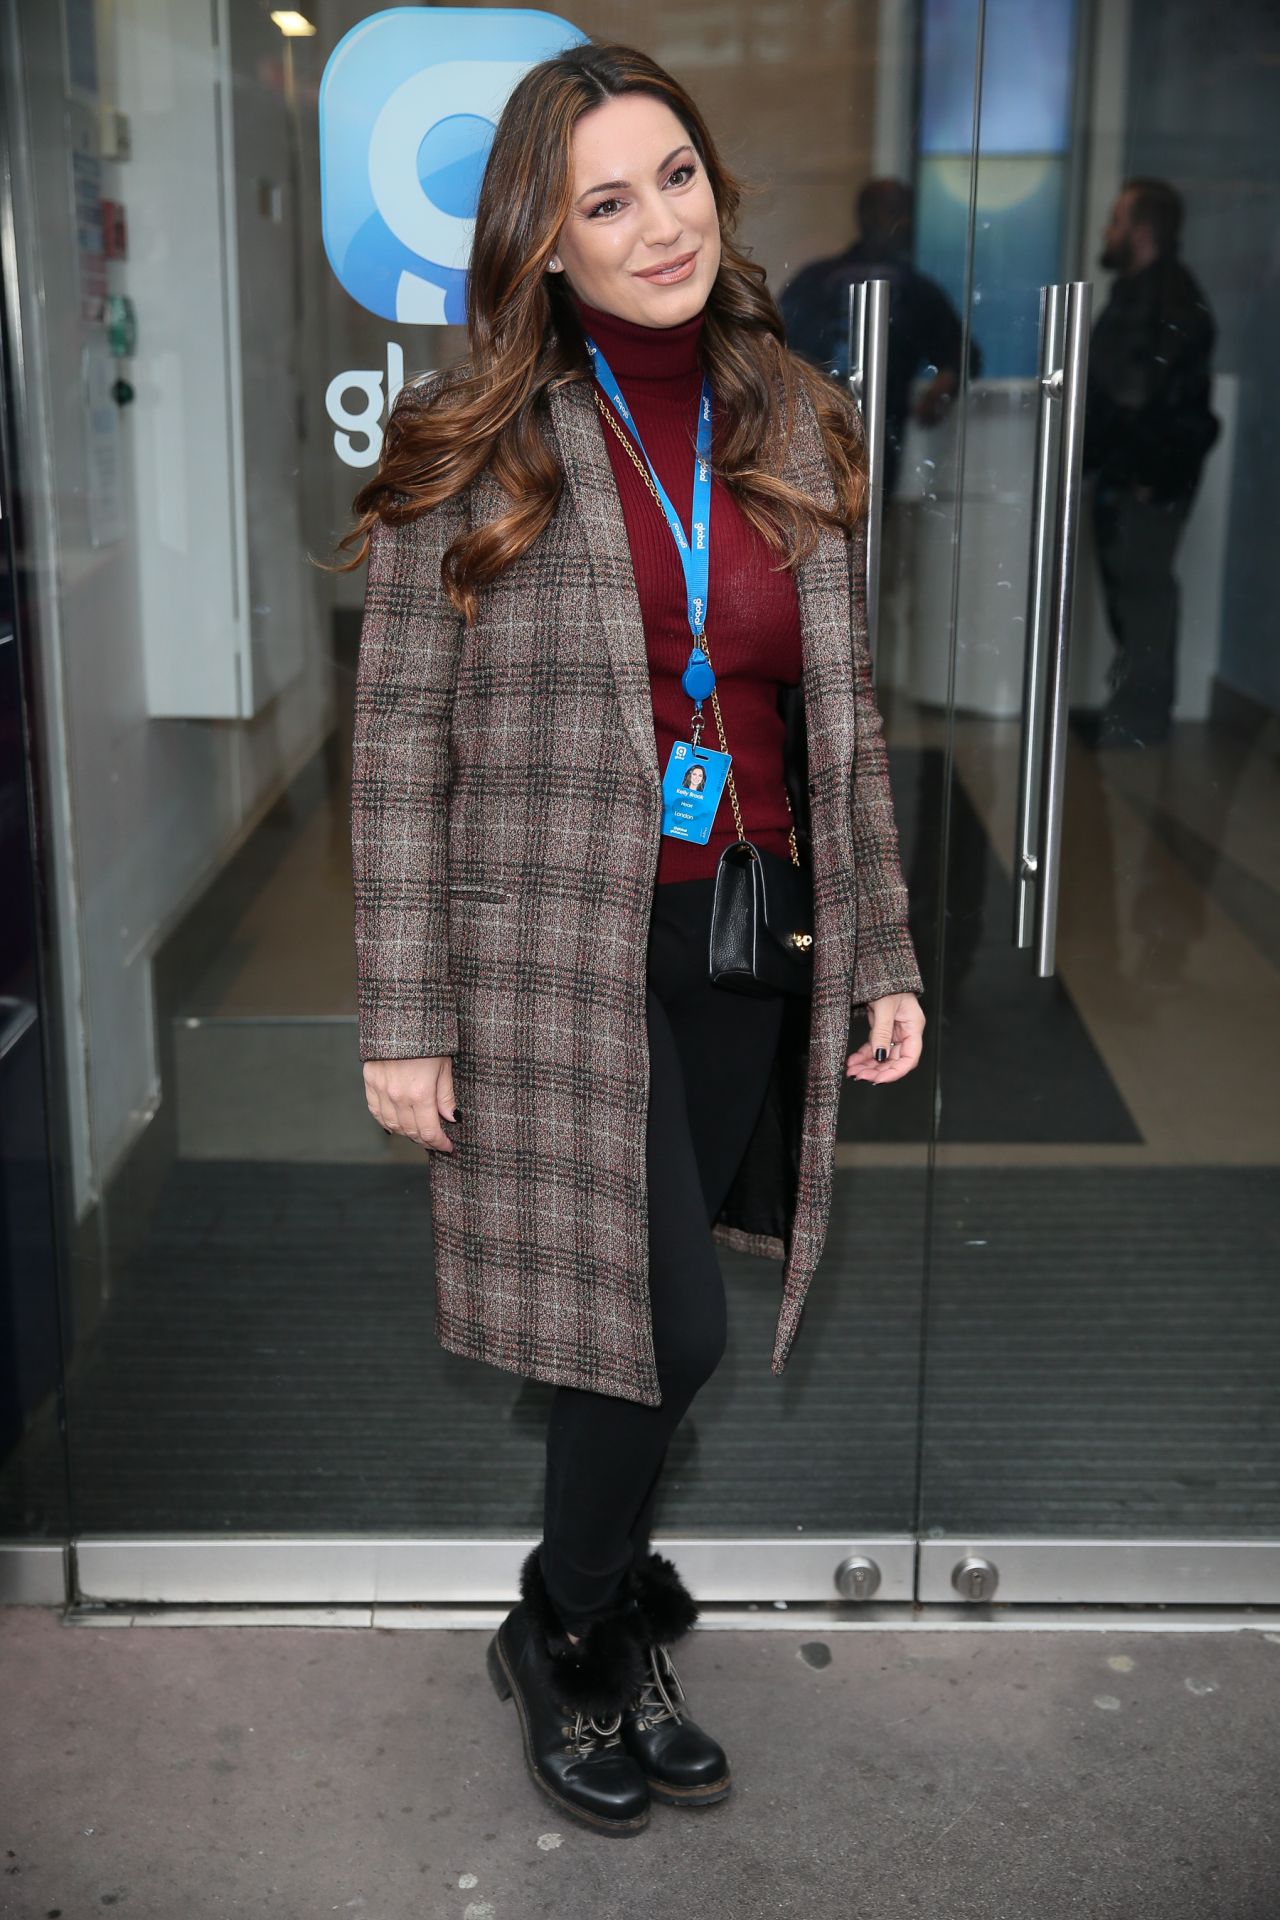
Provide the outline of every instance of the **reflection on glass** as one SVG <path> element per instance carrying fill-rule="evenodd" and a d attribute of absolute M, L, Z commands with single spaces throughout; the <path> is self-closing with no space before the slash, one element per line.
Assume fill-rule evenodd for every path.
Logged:
<path fill-rule="evenodd" d="M 1274 490 L 1275 404 L 1257 334 L 1257 302 L 1238 291 L 1241 257 L 1272 285 L 1262 240 L 1280 185 L 1264 93 L 1241 46 L 1214 57 L 1186 9 L 1140 4 L 1122 20 L 1103 14 L 1075 57 L 1075 134 L 1057 143 L 1061 158 L 1012 160 L 999 76 L 1029 63 L 1023 24 L 988 6 L 971 322 L 992 356 L 967 417 L 943 978 L 946 1011 L 931 1266 L 921 1526 L 925 1534 L 1127 1539 L 1276 1536 L 1277 1460 L 1267 1407 L 1280 1333 L 1267 1247 L 1275 1241 L 1280 1111 L 1258 1063 L 1276 1049 L 1273 833 L 1276 779 L 1261 746 L 1278 706 L 1270 614 L 1256 559 L 1261 472 Z M 1094 281 L 1082 527 L 1071 656 L 1069 741 L 1056 974 L 1040 980 L 1011 940 L 1011 848 L 1028 598 L 1029 505 L 1039 399 L 1034 378 L 1041 286 L 1075 277 Z"/>
<path fill-rule="evenodd" d="M 727 1364 L 681 1441 L 664 1526 L 710 1533 L 1028 1532 L 1042 1537 L 1276 1536 L 1274 1239 L 1280 1119 L 1266 1064 L 1276 1051 L 1276 718 L 1280 697 L 1270 565 L 1276 479 L 1277 164 L 1266 0 L 1242 0 L 1230 35 L 1189 0 L 1136 0 L 1125 9 L 993 0 L 875 10 L 807 1 L 773 17 L 730 5 L 713 34 L 686 20 L 682 56 L 726 146 L 749 126 L 758 187 L 743 225 L 801 351 L 843 378 L 851 281 L 890 281 L 889 392 L 878 671 L 932 1052 L 890 1099 L 845 1091 L 829 1246 L 798 1356 L 780 1383 L 759 1368 L 776 1279 L 765 1265 L 725 1261 L 734 1318 Z M 215 47 L 204 0 L 63 9 L 17 0 L 24 64 L 5 100 L 26 361 L 26 532 L 38 668 L 27 696 L 51 942 L 44 978 L 67 1258 L 59 1289 L 74 1530 L 225 1535 L 249 1529 L 506 1535 L 535 1528 L 545 1410 L 541 1391 L 442 1355 L 434 1339 L 422 1160 L 370 1122 L 356 1066 L 347 761 L 361 581 L 320 572 L 400 385 L 462 351 L 464 236 L 492 103 L 459 96 L 415 122 L 416 54 L 361 79 L 362 12 L 339 5 L 287 41 L 262 9 L 232 0 Z M 1042 288 L 1091 279 L 1095 330 L 1075 616 L 1057 973 L 1040 981 L 1010 937 Z M 62 1521 L 58 1371 L 42 1347 L 5 1429 L 4 1526 L 41 1535 Z M 320 139 L 320 103 L 341 80 L 366 118 L 413 82 L 363 161 Z M 488 33 L 494 60 L 534 57 L 496 32 L 488 8 L 375 13 L 405 35 Z M 528 14 L 529 34 L 640 33 L 638 17 L 591 6 L 567 24 Z M 21 953 L 3 983 L 5 1001 L 37 1002 Z M 7 1164 L 34 1165 L 35 1121 Z M 36 1114 L 35 1080 L 5 1113 Z"/>
<path fill-rule="evenodd" d="M 59 844 L 68 909 L 59 961 L 70 1073 L 72 1225 L 66 1368 L 77 1530 L 221 1535 L 245 1529 L 508 1533 L 536 1526 L 545 1391 L 443 1354 L 433 1337 L 427 1181 L 419 1152 L 384 1135 L 367 1114 L 356 1055 L 348 805 L 352 683 L 363 580 L 321 573 L 362 471 L 377 462 L 386 410 L 403 383 L 463 350 L 465 241 L 492 113 L 517 65 L 616 18 L 456 10 L 328 11 L 287 39 L 264 12 L 233 0 L 217 46 L 196 0 L 156 11 L 133 0 L 97 23 L 81 8 L 70 62 L 48 10 L 24 0 L 23 121 L 35 145 L 22 219 L 32 326 L 50 357 L 52 490 L 42 507 L 65 561 L 57 586 L 68 814 Z M 779 1382 L 759 1359 L 777 1284 L 768 1264 L 727 1259 L 736 1346 L 716 1387 L 722 1402 L 681 1436 L 665 1524 L 707 1530 L 908 1529 L 914 1505 L 924 1137 L 917 1113 L 900 1148 L 864 1093 L 844 1114 L 833 1227 L 807 1355 Z M 698 92 L 722 137 L 752 123 L 757 185 L 743 234 L 774 288 L 845 245 L 878 124 L 878 172 L 910 191 L 917 168 L 914 52 L 891 37 L 874 61 L 849 11 L 802 4 L 776 32 L 745 13 L 699 55 Z M 956 295 L 922 329 L 894 390 L 932 383 L 939 421 L 958 391 Z M 51 332 L 47 315 L 68 310 L 75 263 L 74 308 L 95 354 L 99 451 L 85 515 L 79 334 Z M 64 181 L 70 167 L 87 206 L 99 195 L 125 212 L 103 222 L 119 246 L 71 229 Z M 130 299 L 137 343 L 118 367 L 98 332 L 105 301 Z M 856 1189 L 886 1152 L 895 1205 L 860 1210 Z M 433 70 L 462 47 L 476 65 L 443 101 Z M 936 499 L 920 552 L 949 551 L 953 513 Z M 922 288 L 936 276 L 907 233 L 900 274 Z M 936 840 L 907 787 L 902 837 Z M 100 138 L 104 98 L 128 117 Z M 838 1416 L 851 1391 L 865 1414 L 855 1426 Z M 699 1472 L 700 1447 L 731 1453 Z"/>

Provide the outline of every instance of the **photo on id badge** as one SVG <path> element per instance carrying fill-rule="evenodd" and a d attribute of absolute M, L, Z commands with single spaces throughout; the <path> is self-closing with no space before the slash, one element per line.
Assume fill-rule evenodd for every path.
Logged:
<path fill-rule="evenodd" d="M 731 754 L 677 740 L 673 745 L 662 784 L 663 806 L 662 833 L 702 845 L 708 841 L 731 760 Z"/>

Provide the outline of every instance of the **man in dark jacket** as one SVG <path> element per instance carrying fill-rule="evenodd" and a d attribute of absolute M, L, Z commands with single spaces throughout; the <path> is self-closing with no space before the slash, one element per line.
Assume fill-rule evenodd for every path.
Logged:
<path fill-rule="evenodd" d="M 1096 476 L 1093 507 L 1097 552 L 1115 653 L 1110 672 L 1111 694 L 1102 715 L 1098 744 L 1156 744 L 1167 739 L 1176 693 L 1178 591 L 1172 564 L 1208 452 L 1221 428 L 1210 408 L 1210 358 L 1216 327 L 1202 289 L 1178 256 L 1183 210 L 1180 194 L 1166 181 L 1135 177 L 1124 184 L 1113 206 L 1098 264 L 1117 273 L 1109 302 L 1094 324 L 1090 345 L 1083 466 Z"/>
<path fill-rule="evenodd" d="M 888 177 L 865 182 L 856 202 L 860 238 L 837 255 L 819 259 L 800 269 L 783 290 L 779 300 L 790 347 L 826 371 L 847 379 L 849 286 L 858 281 L 886 278 L 890 283 L 886 378 L 886 432 L 885 495 L 892 498 L 900 461 L 912 379 L 925 366 L 934 372 L 917 405 L 917 419 L 931 425 L 941 417 L 958 387 L 962 337 L 961 321 L 944 290 L 912 264 L 914 199 L 908 183 Z M 981 355 L 972 345 L 969 370 L 974 377 L 981 371 Z"/>

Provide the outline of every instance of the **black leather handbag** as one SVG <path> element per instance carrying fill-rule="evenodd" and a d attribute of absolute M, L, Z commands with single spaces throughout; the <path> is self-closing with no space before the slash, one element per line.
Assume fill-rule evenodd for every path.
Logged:
<path fill-rule="evenodd" d="M 801 861 L 791 794 L 783 777 L 791 823 L 789 860 L 755 845 L 744 836 L 731 768 L 727 782 L 739 838 L 724 850 L 717 865 L 710 921 L 709 948 L 710 979 L 714 985 L 760 997 L 783 993 L 804 996 L 812 992 L 814 941 L 812 868 Z M 718 700 L 713 690 L 712 699 L 722 752 L 726 750 Z M 802 713 L 802 703 L 791 712 Z"/>
<path fill-rule="evenodd" d="M 743 838 L 725 848 L 718 862 L 714 886 L 709 945 L 710 976 L 713 984 L 760 997 L 780 992 L 804 995 L 812 991 L 814 941 L 811 876 L 807 869 Z"/>

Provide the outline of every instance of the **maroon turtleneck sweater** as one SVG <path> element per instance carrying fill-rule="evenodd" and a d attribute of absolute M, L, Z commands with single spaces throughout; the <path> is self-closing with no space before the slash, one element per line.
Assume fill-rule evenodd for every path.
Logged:
<path fill-rule="evenodd" d="M 780 559 L 742 514 L 720 479 L 713 477 L 706 633 L 745 834 L 762 847 L 787 857 L 789 816 L 782 775 L 784 726 L 776 705 L 780 686 L 800 683 L 802 663 L 798 602 L 792 573 L 769 571 Z M 704 313 L 671 327 L 652 327 L 609 314 L 571 296 L 581 324 L 601 349 L 627 401 L 650 459 L 687 533 L 691 520 L 694 446 L 701 373 L 698 351 Z M 688 739 L 692 704 L 679 685 L 692 643 L 683 570 L 662 510 L 608 422 L 600 419 L 620 498 L 646 636 L 659 768 L 664 774 L 674 739 Z M 727 784 L 706 847 L 661 835 L 657 882 L 712 876 L 721 853 L 738 836 Z M 720 747 L 711 698 L 703 702 L 703 746 Z"/>

